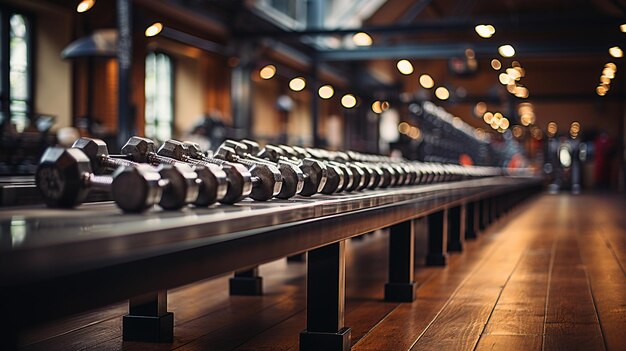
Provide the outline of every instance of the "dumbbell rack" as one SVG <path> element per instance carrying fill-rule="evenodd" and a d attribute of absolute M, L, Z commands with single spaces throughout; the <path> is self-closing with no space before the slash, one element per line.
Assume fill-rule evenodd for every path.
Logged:
<path fill-rule="evenodd" d="M 111 202 L 85 204 L 74 210 L 59 210 L 40 207 L 17 208 L 0 211 L 0 307 L 3 312 L 0 333 L 10 343 L 18 331 L 34 324 L 128 299 L 130 313 L 124 319 L 124 336 L 126 340 L 171 341 L 173 330 L 173 316 L 163 308 L 167 290 L 200 280 L 246 269 L 294 254 L 308 252 L 307 329 L 301 335 L 301 350 L 325 344 L 330 349 L 344 349 L 349 342 L 349 328 L 343 325 L 344 280 L 345 258 L 343 249 L 345 240 L 378 229 L 391 227 L 389 268 L 391 272 L 385 293 L 386 300 L 413 301 L 414 295 L 412 258 L 413 220 L 427 217 L 429 222 L 427 264 L 446 265 L 446 251 L 462 250 L 464 239 L 473 237 L 499 215 L 541 188 L 541 181 L 535 178 L 495 177 L 454 182 L 349 193 L 257 202 L 248 199 L 233 205 L 217 205 L 207 208 L 187 208 L 181 211 L 170 212 L 154 210 L 143 214 L 124 214 Z M 154 307 L 150 313 L 141 312 L 137 305 Z"/>

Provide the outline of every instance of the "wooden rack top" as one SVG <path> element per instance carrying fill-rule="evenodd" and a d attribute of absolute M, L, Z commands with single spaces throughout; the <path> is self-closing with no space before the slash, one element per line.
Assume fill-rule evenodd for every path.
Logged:
<path fill-rule="evenodd" d="M 64 294 L 53 308 L 42 302 L 36 308 L 45 315 L 63 315 L 89 307 L 94 307 L 158 289 L 167 289 L 236 270 L 250 267 L 388 226 L 446 208 L 538 184 L 539 180 L 532 178 L 498 177 L 331 195 L 316 195 L 310 198 L 298 197 L 291 200 L 273 200 L 266 202 L 243 201 L 233 206 L 215 205 L 209 208 L 190 208 L 173 212 L 155 210 L 142 214 L 124 214 L 111 202 L 86 204 L 72 210 L 61 210 L 38 207 L 13 208 L 0 211 L 0 295 L 0 301 L 32 301 L 49 292 Z"/>

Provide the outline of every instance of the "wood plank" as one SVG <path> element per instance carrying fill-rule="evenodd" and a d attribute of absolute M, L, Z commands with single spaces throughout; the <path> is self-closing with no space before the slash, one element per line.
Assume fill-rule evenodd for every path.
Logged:
<path fill-rule="evenodd" d="M 542 350 L 542 337 L 539 335 L 483 335 L 480 339 L 475 351 L 538 351 Z"/>

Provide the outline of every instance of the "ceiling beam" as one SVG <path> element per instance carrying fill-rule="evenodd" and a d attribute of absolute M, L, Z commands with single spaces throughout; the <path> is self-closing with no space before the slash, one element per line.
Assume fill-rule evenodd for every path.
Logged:
<path fill-rule="evenodd" d="M 317 56 L 320 61 L 345 61 L 387 59 L 447 59 L 453 57 L 463 57 L 467 48 L 473 49 L 477 57 L 492 57 L 497 55 L 499 44 L 494 42 L 468 43 L 458 43 L 424 44 L 415 44 L 388 46 L 373 46 L 365 48 L 319 50 Z M 598 41 L 574 41 L 526 42 L 512 43 L 516 51 L 515 57 L 525 57 L 540 56 L 544 57 L 557 56 L 567 59 L 563 55 L 576 54 L 571 57 L 608 55 L 607 49 L 615 43 L 601 40 Z"/>
<path fill-rule="evenodd" d="M 397 23 L 391 25 L 367 26 L 353 28 L 317 29 L 298 31 L 289 31 L 253 32 L 237 33 L 238 35 L 247 37 L 254 36 L 271 36 L 275 38 L 283 38 L 309 36 L 324 36 L 345 35 L 363 31 L 372 34 L 394 34 L 445 33 L 452 31 L 474 31 L 475 25 L 488 23 L 494 25 L 499 32 L 508 30 L 530 32 L 542 32 L 549 30 L 587 31 L 591 30 L 600 32 L 608 28 L 614 29 L 623 23 L 623 19 L 613 17 L 589 14 L 565 14 L 560 15 L 550 14 L 537 14 L 518 16 L 514 18 L 497 16 L 477 16 L 470 19 L 463 17 L 450 17 L 439 20 L 427 20 L 409 24 Z"/>

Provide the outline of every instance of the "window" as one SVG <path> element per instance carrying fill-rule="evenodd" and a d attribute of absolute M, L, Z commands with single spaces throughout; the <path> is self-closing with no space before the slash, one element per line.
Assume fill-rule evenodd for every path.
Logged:
<path fill-rule="evenodd" d="M 32 113 L 32 97 L 31 30 L 28 18 L 22 14 L 3 10 L 0 14 L 0 22 L 4 23 L 0 32 L 0 47 L 9 49 L 1 56 L 4 61 L 1 66 L 0 77 L 0 87 L 2 91 L 2 112 L 1 121 L 6 122 L 4 117 L 8 115 L 10 122 L 19 133 L 30 125 Z"/>
<path fill-rule="evenodd" d="M 173 133 L 173 66 L 171 58 L 165 53 L 149 53 L 146 58 L 145 87 L 145 133 L 146 137 L 163 141 L 171 138 Z"/>
<path fill-rule="evenodd" d="M 9 21 L 9 88 L 9 105 L 11 121 L 16 127 L 17 131 L 21 133 L 29 124 L 32 103 L 30 93 L 30 84 L 29 39 L 29 28 L 28 23 L 25 17 L 19 14 L 11 14 Z"/>

